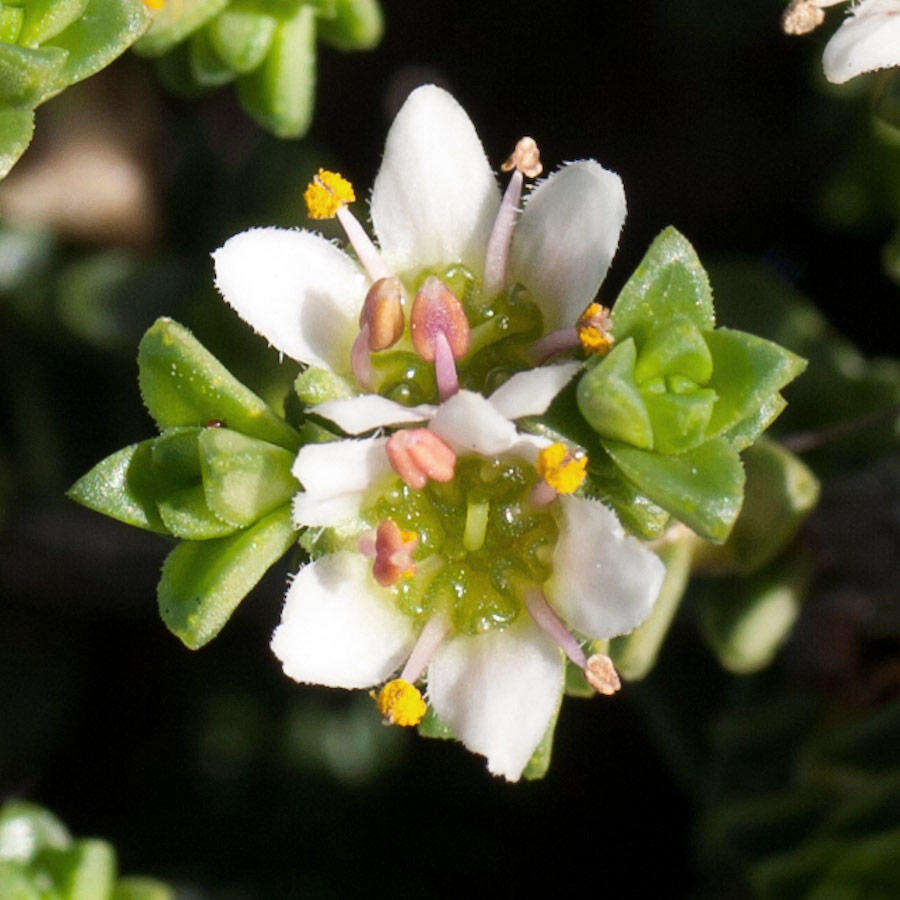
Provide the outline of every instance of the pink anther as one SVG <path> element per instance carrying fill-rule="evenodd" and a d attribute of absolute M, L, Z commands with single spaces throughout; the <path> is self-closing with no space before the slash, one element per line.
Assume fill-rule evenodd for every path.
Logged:
<path fill-rule="evenodd" d="M 412 555 L 418 544 L 418 538 L 402 532 L 392 519 L 385 519 L 378 527 L 375 540 L 375 557 L 373 565 L 373 576 L 380 586 L 387 587 L 397 583 L 402 576 L 414 574 L 415 564 Z"/>
<path fill-rule="evenodd" d="M 409 487 L 419 491 L 425 487 L 429 478 L 439 482 L 449 482 L 453 477 L 455 468 L 456 454 L 438 435 L 426 428 L 404 429 L 393 434 L 387 441 L 386 450 L 392 468 Z"/>

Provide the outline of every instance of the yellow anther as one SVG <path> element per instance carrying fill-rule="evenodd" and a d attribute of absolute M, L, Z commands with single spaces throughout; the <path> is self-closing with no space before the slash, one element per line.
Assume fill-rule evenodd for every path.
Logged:
<path fill-rule="evenodd" d="M 555 443 L 539 452 L 536 468 L 540 477 L 559 493 L 564 494 L 573 493 L 582 483 L 586 476 L 587 456 L 583 455 L 573 455 L 563 443 Z"/>
<path fill-rule="evenodd" d="M 408 530 L 401 530 L 400 533 L 401 539 L 404 544 L 409 544 L 415 541 L 417 541 L 419 536 L 417 532 Z"/>
<path fill-rule="evenodd" d="M 153 10 L 159 10 L 165 7 L 165 0 L 143 0 L 144 4 L 149 8 Z"/>
<path fill-rule="evenodd" d="M 307 187 L 303 195 L 306 203 L 309 216 L 314 219 L 326 219 L 333 218 L 341 207 L 355 200 L 355 194 L 351 183 L 335 172 L 320 169 Z"/>
<path fill-rule="evenodd" d="M 590 304 L 576 324 L 576 332 L 583 348 L 589 354 L 605 354 L 612 347 L 614 340 L 610 332 L 611 323 L 608 310 L 600 304 L 595 302 Z"/>
<path fill-rule="evenodd" d="M 425 714 L 427 707 L 418 689 L 407 681 L 400 679 L 394 679 L 383 686 L 375 699 L 377 708 L 387 723 L 402 726 L 414 726 L 418 724 Z"/>

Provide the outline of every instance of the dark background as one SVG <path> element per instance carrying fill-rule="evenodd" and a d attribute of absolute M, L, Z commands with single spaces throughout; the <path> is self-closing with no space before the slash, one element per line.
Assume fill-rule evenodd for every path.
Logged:
<path fill-rule="evenodd" d="M 819 706 L 841 692 L 808 659 L 833 652 L 809 622 L 769 672 L 748 679 L 726 675 L 698 641 L 689 603 L 676 623 L 654 675 L 612 699 L 568 700 L 562 710 L 551 772 L 542 783 L 506 785 L 460 747 L 381 728 L 366 698 L 300 687 L 285 679 L 266 645 L 279 615 L 285 565 L 275 568 L 210 646 L 192 654 L 166 631 L 156 613 L 155 582 L 167 544 L 66 503 L 63 490 L 103 455 L 152 433 L 136 389 L 133 349 L 142 330 L 164 312 L 184 319 L 254 387 L 253 367 L 228 342 L 242 331 L 210 295 L 210 251 L 242 227 L 276 221 L 303 225 L 297 193 L 318 164 L 335 163 L 363 194 L 374 178 L 389 121 L 410 88 L 433 79 L 452 91 L 472 117 L 495 166 L 524 133 L 537 138 L 548 171 L 564 160 L 593 156 L 623 177 L 630 208 L 620 247 L 602 296 L 612 300 L 658 230 L 673 223 L 691 239 L 704 261 L 743 255 L 769 268 L 814 300 L 844 335 L 869 355 L 894 352 L 894 336 L 887 324 L 897 290 L 881 271 L 881 247 L 892 229 L 884 214 L 835 217 L 826 190 L 839 169 L 857 158 L 870 104 L 863 88 L 826 89 L 818 69 L 824 34 L 793 40 L 779 34 L 780 3 L 695 0 L 535 3 L 385 0 L 387 33 L 371 54 L 320 53 L 316 118 L 309 139 L 297 148 L 265 136 L 244 117 L 226 89 L 196 104 L 165 97 L 143 62 L 127 56 L 102 77 L 117 83 L 116 103 L 150 102 L 154 124 L 143 151 L 154 173 L 161 227 L 137 255 L 156 269 L 127 312 L 126 339 L 112 346 L 87 346 L 54 321 L 31 322 L 1 310 L 7 500 L 0 540 L 0 793 L 30 797 L 57 811 L 76 833 L 105 835 L 118 846 L 123 870 L 147 872 L 224 897 L 267 897 L 519 893 L 550 878 L 560 894 L 587 880 L 590 890 L 628 896 L 744 896 L 743 859 L 704 855 L 699 831 L 726 778 L 715 734 L 720 717 L 756 703 Z M 758 792 L 790 780 L 790 741 L 754 775 Z M 842 545 L 879 516 L 866 509 L 819 526 Z M 91 249 L 90 242 L 64 244 L 68 260 Z M 873 503 L 891 505 L 876 477 Z"/>

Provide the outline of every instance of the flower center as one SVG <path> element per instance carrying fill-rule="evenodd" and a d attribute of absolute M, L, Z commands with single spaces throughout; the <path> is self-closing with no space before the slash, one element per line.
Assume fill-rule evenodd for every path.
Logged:
<path fill-rule="evenodd" d="M 392 476 L 379 486 L 363 506 L 362 516 L 373 529 L 390 518 L 402 532 L 413 532 L 419 540 L 411 554 L 416 566 L 412 574 L 387 587 L 404 613 L 420 623 L 440 611 L 446 612 L 456 630 L 473 635 L 509 625 L 523 609 L 522 593 L 527 586 L 543 583 L 548 578 L 559 529 L 552 508 L 536 506 L 529 498 L 539 478 L 533 466 L 515 456 L 488 458 L 471 455 L 458 457 L 453 479 L 445 483 L 430 481 L 420 491 L 409 488 L 398 476 Z"/>

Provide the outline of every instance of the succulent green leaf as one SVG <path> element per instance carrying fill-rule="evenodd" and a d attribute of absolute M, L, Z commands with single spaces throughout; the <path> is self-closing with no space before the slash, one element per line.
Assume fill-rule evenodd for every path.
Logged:
<path fill-rule="evenodd" d="M 705 570 L 719 572 L 751 572 L 760 568 L 782 552 L 818 501 L 819 493 L 819 480 L 798 457 L 773 442 L 762 440 L 747 449 L 743 455 L 746 477 L 745 499 L 741 512 L 725 545 L 701 549 L 698 562 Z"/>
<path fill-rule="evenodd" d="M 551 763 L 554 736 L 563 694 L 560 693 L 560 702 L 542 738 L 524 769 L 521 776 L 526 780 L 538 780 L 544 778 Z"/>
<path fill-rule="evenodd" d="M 150 13 L 141 0 L 89 0 L 82 16 L 70 24 L 53 38 L 53 45 L 68 51 L 68 56 L 59 75 L 58 90 L 87 77 L 103 68 L 128 49 L 150 23 Z"/>
<path fill-rule="evenodd" d="M 28 146 L 31 140 L 34 128 L 34 113 L 32 109 L 25 107 L 0 108 L 0 179 L 4 178 Z"/>
<path fill-rule="evenodd" d="M 175 900 L 175 892 L 165 884 L 155 879 L 138 876 L 132 876 L 119 879 L 114 888 L 110 900 Z"/>
<path fill-rule="evenodd" d="M 585 372 L 578 385 L 576 397 L 581 413 L 594 430 L 603 437 L 614 440 L 620 440 L 641 448 L 650 449 L 653 445 L 653 435 L 650 419 L 642 396 L 634 380 L 633 374 L 637 352 L 634 340 L 629 338 L 615 345 L 611 352 L 598 363 Z"/>
<path fill-rule="evenodd" d="M 144 334 L 138 350 L 139 382 L 142 396 L 149 412 L 161 428 L 183 425 L 204 425 L 213 420 L 224 422 L 227 427 L 295 451 L 300 445 L 299 434 L 260 398 L 243 385 L 182 326 L 170 319 L 161 318 Z"/>
<path fill-rule="evenodd" d="M 230 0 L 174 0 L 170 0 L 165 7 L 154 15 L 151 27 L 134 46 L 134 50 L 139 54 L 152 57 L 161 56 L 183 40 L 228 6 Z"/>
<path fill-rule="evenodd" d="M 112 891 L 116 874 L 116 858 L 114 849 L 105 841 L 94 839 L 80 839 L 66 849 L 45 848 L 36 855 L 32 863 L 32 869 L 49 879 L 61 897 L 71 900 L 96 900 L 109 897 Z"/>
<path fill-rule="evenodd" d="M 711 290 L 707 275 L 690 243 L 676 229 L 669 227 L 660 233 L 651 245 L 641 262 L 620 293 L 611 313 L 612 330 L 617 342 L 633 335 L 638 344 L 642 344 L 652 328 L 677 316 L 682 316 L 691 320 L 702 333 L 715 327 L 715 316 Z"/>
<path fill-rule="evenodd" d="M 12 44 L 18 44 L 24 18 L 24 11 L 20 8 L 16 7 L 6 6 L 0 3 L 0 41 Z"/>
<path fill-rule="evenodd" d="M 72 838 L 66 826 L 51 812 L 33 803 L 19 800 L 7 800 L 0 809 L 0 859 L 9 859 L 27 864 L 39 850 L 46 848 L 64 849 L 71 844 Z"/>
<path fill-rule="evenodd" d="M 212 512 L 208 506 L 203 486 L 199 484 L 169 492 L 158 501 L 158 511 L 167 530 L 175 537 L 186 540 L 206 540 L 225 536 L 237 530 L 240 526 L 225 521 Z"/>
<path fill-rule="evenodd" d="M 775 393 L 766 398 L 753 414 L 738 422 L 721 434 L 739 453 L 754 443 L 761 434 L 770 426 L 786 407 L 787 403 L 781 394 Z"/>
<path fill-rule="evenodd" d="M 804 370 L 807 361 L 775 343 L 748 333 L 725 328 L 720 328 L 706 335 L 708 345 L 713 358 L 714 372 L 708 384 L 719 396 L 708 429 L 709 435 L 718 435 L 750 416 L 754 415 L 762 405 Z"/>
<path fill-rule="evenodd" d="M 220 59 L 209 41 L 207 30 L 203 29 L 194 33 L 189 42 L 189 59 L 192 78 L 198 86 L 204 88 L 221 86 L 233 80 L 236 76 L 236 72 Z"/>
<path fill-rule="evenodd" d="M 283 138 L 298 138 L 306 132 L 312 115 L 315 81 L 315 47 L 316 21 L 314 8 L 305 4 L 300 6 L 294 16 L 278 23 L 268 52 L 263 62 L 251 73 L 240 78 L 237 83 L 238 97 L 244 109 L 266 129 Z"/>
<path fill-rule="evenodd" d="M 433 707 L 429 706 L 426 711 L 425 715 L 417 726 L 418 735 L 427 738 L 446 740 L 452 740 L 456 738 L 449 726 L 434 713 Z"/>
<path fill-rule="evenodd" d="M 222 519 L 237 526 L 249 525 L 267 513 L 289 501 L 300 487 L 290 472 L 295 454 L 273 444 L 255 439 L 225 428 L 209 428 L 200 436 L 199 443 L 205 495 L 208 507 Z"/>
<path fill-rule="evenodd" d="M 21 30 L 18 36 L 18 41 L 22 46 L 35 47 L 44 43 L 54 37 L 79 18 L 85 11 L 88 5 L 88 0 L 30 0 L 23 9 L 24 15 Z"/>
<path fill-rule="evenodd" d="M 58 79 L 68 56 L 67 51 L 58 47 L 29 48 L 7 43 L 0 43 L 0 104 L 7 105 L 33 107 L 52 94 L 56 88 Z"/>
<path fill-rule="evenodd" d="M 604 447 L 616 463 L 641 492 L 706 539 L 719 543 L 726 539 L 739 513 L 743 499 L 744 473 L 738 453 L 723 438 L 714 438 L 694 449 L 676 456 L 665 456 L 612 441 L 604 441 Z"/>
<path fill-rule="evenodd" d="M 666 566 L 666 573 L 657 599 L 649 616 L 639 627 L 629 634 L 614 638 L 610 643 L 610 654 L 622 678 L 631 681 L 642 679 L 652 670 L 662 645 L 681 602 L 689 580 L 695 539 L 685 538 L 663 545 L 657 552 Z"/>
<path fill-rule="evenodd" d="M 654 447 L 659 453 L 670 454 L 683 452 L 701 444 L 706 438 L 706 430 L 711 417 L 717 397 L 714 391 L 707 389 L 702 389 L 690 394 L 661 393 L 642 392 L 647 412 L 652 426 Z"/>
<path fill-rule="evenodd" d="M 354 396 L 356 392 L 347 380 L 323 368 L 311 366 L 298 374 L 294 384 L 295 392 L 305 406 L 313 406 L 334 399 L 344 399 Z"/>
<path fill-rule="evenodd" d="M 640 385 L 653 378 L 675 375 L 679 375 L 699 385 L 705 384 L 711 376 L 713 367 L 711 356 L 702 333 L 693 321 L 680 315 L 671 321 L 658 324 L 650 331 L 639 352 L 634 372 L 634 380 Z"/>
<path fill-rule="evenodd" d="M 256 10 L 237 8 L 233 6 L 225 10 L 209 23 L 206 30 L 211 47 L 223 64 L 238 74 L 246 74 L 253 71 L 261 64 L 269 49 L 275 32 L 277 21 L 275 17 Z"/>
<path fill-rule="evenodd" d="M 383 16 L 377 0 L 335 0 L 333 17 L 320 17 L 318 28 L 319 35 L 324 41 L 340 50 L 346 51 L 371 49 L 380 41 L 384 28 Z"/>
<path fill-rule="evenodd" d="M 295 542 L 297 533 L 292 524 L 290 506 L 286 504 L 250 527 L 227 537 L 205 541 L 180 543 L 169 555 L 164 564 L 158 590 L 158 600 L 161 616 L 167 627 L 191 649 L 198 649 L 217 635 L 245 595 L 255 586 L 265 573 Z"/>
<path fill-rule="evenodd" d="M 200 482 L 201 474 L 198 440 L 203 429 L 196 427 L 168 428 L 158 437 L 150 441 L 152 462 L 154 467 L 154 474 L 159 484 L 165 489 L 184 486 Z"/>

